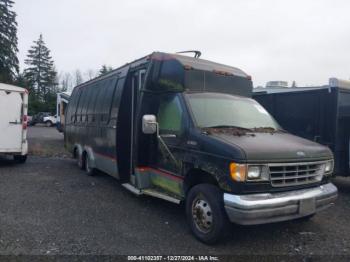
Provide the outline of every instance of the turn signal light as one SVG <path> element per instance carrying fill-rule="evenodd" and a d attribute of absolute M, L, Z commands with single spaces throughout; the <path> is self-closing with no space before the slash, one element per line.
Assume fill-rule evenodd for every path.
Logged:
<path fill-rule="evenodd" d="M 233 180 L 239 182 L 244 182 L 246 179 L 247 166 L 244 164 L 238 164 L 233 162 L 233 163 L 230 164 L 230 175 Z"/>

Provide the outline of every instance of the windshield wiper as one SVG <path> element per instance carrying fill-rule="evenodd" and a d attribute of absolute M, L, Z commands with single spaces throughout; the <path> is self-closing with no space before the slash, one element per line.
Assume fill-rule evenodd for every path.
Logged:
<path fill-rule="evenodd" d="M 217 126 L 204 127 L 207 128 L 228 128 L 237 129 L 245 131 L 249 131 L 250 132 L 254 130 L 251 129 L 238 126 L 230 125 L 215 125 Z"/>

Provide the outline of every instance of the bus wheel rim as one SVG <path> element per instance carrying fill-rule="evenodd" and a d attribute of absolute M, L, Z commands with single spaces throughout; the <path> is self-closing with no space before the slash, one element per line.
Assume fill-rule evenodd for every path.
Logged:
<path fill-rule="evenodd" d="M 213 219 L 212 210 L 208 202 L 205 200 L 201 198 L 197 198 L 193 201 L 192 210 L 192 217 L 195 224 L 195 225 L 199 231 L 203 233 L 207 233 L 211 230 L 213 223 Z"/>

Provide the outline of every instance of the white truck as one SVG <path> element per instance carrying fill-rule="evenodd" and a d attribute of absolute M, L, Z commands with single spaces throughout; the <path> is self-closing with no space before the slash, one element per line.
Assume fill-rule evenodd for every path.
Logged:
<path fill-rule="evenodd" d="M 49 127 L 53 126 L 57 124 L 57 118 L 56 114 L 55 116 L 50 116 L 52 115 L 43 117 L 43 121 L 46 126 Z"/>
<path fill-rule="evenodd" d="M 17 163 L 24 163 L 27 158 L 28 149 L 27 136 L 27 124 L 28 119 L 27 115 L 28 105 L 28 93 L 26 89 L 11 85 L 0 83 L 0 155 L 5 156 L 11 155 Z"/>

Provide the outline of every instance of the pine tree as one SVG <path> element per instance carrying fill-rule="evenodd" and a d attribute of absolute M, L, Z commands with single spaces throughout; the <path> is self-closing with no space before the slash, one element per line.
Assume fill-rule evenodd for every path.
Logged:
<path fill-rule="evenodd" d="M 11 9 L 14 3 L 12 0 L 0 0 L 0 82 L 13 83 L 19 70 L 19 64 L 17 56 L 18 49 L 17 45 L 18 43 L 17 34 L 17 30 L 16 13 L 13 11 Z"/>
<path fill-rule="evenodd" d="M 106 65 L 102 65 L 102 68 L 100 69 L 99 74 L 100 76 L 109 72 L 113 70 L 113 68 L 111 67 Z"/>
<path fill-rule="evenodd" d="M 34 41 L 34 44 L 28 52 L 27 58 L 24 63 L 29 66 L 24 70 L 24 74 L 30 88 L 30 92 L 34 95 L 36 99 L 42 102 L 49 102 L 51 96 L 53 96 L 57 90 L 57 73 L 54 66 L 54 62 L 50 54 L 50 50 L 46 46 L 42 36 L 41 34 L 37 41 Z"/>

